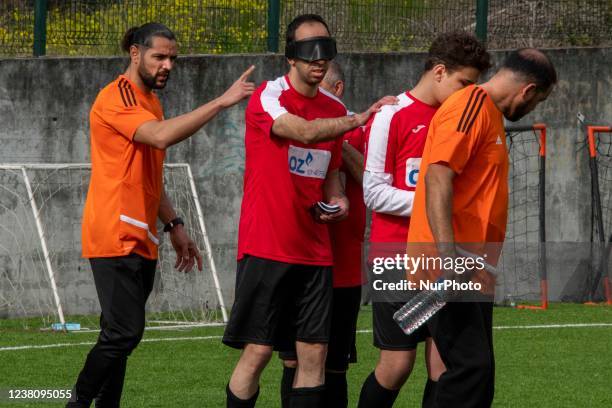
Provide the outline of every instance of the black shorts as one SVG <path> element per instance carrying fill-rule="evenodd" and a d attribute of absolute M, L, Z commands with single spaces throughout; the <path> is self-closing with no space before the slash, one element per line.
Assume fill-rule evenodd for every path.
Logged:
<path fill-rule="evenodd" d="M 238 262 L 234 303 L 223 338 L 223 343 L 234 348 L 242 348 L 247 344 L 269 345 L 280 351 L 293 349 L 295 340 L 311 343 L 325 343 L 329 342 L 332 301 L 332 266 L 320 266 L 291 264 L 250 256 L 246 256 Z"/>
<path fill-rule="evenodd" d="M 356 332 L 357 320 L 361 302 L 361 286 L 356 287 L 336 288 L 333 289 L 332 321 L 326 361 L 326 368 L 330 370 L 339 371 L 347 371 L 349 363 L 356 363 L 357 359 L 356 340 Z M 290 351 L 279 352 L 279 357 L 283 360 L 297 360 L 295 348 Z"/>
<path fill-rule="evenodd" d="M 393 315 L 397 310 L 403 306 L 404 302 L 372 302 L 373 330 L 374 346 L 382 350 L 412 350 L 416 349 L 419 342 L 423 342 L 430 335 L 426 325 L 424 325 L 412 334 L 408 336 L 404 333 L 393 319 Z"/>

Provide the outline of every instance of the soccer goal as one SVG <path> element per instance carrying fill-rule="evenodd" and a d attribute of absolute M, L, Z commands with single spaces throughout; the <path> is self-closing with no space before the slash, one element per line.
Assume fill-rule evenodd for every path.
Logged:
<path fill-rule="evenodd" d="M 612 292 L 609 279 L 610 257 L 612 250 L 612 190 L 609 186 L 612 186 L 612 126 L 587 126 L 587 140 L 589 149 L 591 182 L 591 195 L 592 225 L 591 242 L 597 242 L 597 245 L 593 245 L 595 252 L 593 267 L 597 272 L 597 278 L 590 289 L 590 298 L 594 299 L 598 288 L 603 285 L 604 296 L 607 304 L 612 306 Z"/>
<path fill-rule="evenodd" d="M 546 154 L 546 127 L 543 123 L 526 126 L 506 127 L 506 138 L 509 157 L 509 209 L 506 236 L 501 261 L 500 275 L 498 279 L 498 293 L 504 302 L 519 308 L 544 309 L 548 308 L 548 294 L 546 260 L 545 206 Z M 519 304 L 527 301 L 529 305 Z"/>
<path fill-rule="evenodd" d="M 33 164 L 21 165 L 0 165 L 0 318 L 2 323 L 23 328 L 54 327 L 66 328 L 66 323 L 76 322 L 83 328 L 96 328 L 99 305 L 88 261 L 81 258 L 81 219 L 92 167 L 88 164 Z M 180 327 L 219 324 L 227 321 L 227 315 L 192 173 L 189 164 L 165 164 L 164 169 L 164 186 L 168 196 L 184 221 L 189 234 L 196 243 L 205 261 L 203 272 L 180 273 L 174 269 L 175 254 L 169 240 L 161 233 L 155 286 L 147 304 L 147 328 Z"/>

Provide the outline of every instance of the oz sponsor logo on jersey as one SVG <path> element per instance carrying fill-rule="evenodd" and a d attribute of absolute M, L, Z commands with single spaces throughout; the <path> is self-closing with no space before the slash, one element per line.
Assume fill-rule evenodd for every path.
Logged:
<path fill-rule="evenodd" d="M 314 178 L 325 179 L 331 158 L 331 152 L 329 151 L 317 149 L 308 149 L 290 145 L 288 153 L 288 163 L 290 173 L 301 176 Z"/>
<path fill-rule="evenodd" d="M 418 179 L 419 170 L 421 162 L 421 158 L 408 158 L 406 162 L 406 185 L 409 187 L 415 187 Z"/>

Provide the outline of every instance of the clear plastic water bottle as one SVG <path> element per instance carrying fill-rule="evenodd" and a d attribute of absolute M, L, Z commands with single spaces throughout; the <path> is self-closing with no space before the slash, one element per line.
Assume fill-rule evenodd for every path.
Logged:
<path fill-rule="evenodd" d="M 410 335 L 420 327 L 446 304 L 445 295 L 445 291 L 441 290 L 426 290 L 420 292 L 416 295 L 407 303 L 394 313 L 393 318 L 405 334 Z"/>

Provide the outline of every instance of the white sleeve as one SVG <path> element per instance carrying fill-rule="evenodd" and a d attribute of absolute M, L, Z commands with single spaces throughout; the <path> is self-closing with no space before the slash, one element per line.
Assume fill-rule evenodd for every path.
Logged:
<path fill-rule="evenodd" d="M 414 191 L 403 190 L 392 186 L 393 178 L 392 174 L 381 172 L 372 172 L 367 170 L 364 173 L 363 184 L 364 201 L 367 207 L 375 212 L 405 217 L 411 216 L 414 199 Z"/>
<path fill-rule="evenodd" d="M 409 217 L 412 211 L 414 192 L 393 187 L 393 175 L 386 172 L 386 160 L 392 121 L 395 114 L 404 107 L 412 102 L 403 94 L 399 96 L 400 101 L 398 105 L 385 105 L 375 116 L 371 125 L 367 153 L 366 166 L 363 179 L 363 185 L 364 201 L 367 207 L 376 212 L 405 217 Z"/>
<path fill-rule="evenodd" d="M 280 97 L 283 91 L 287 89 L 288 86 L 284 77 L 280 77 L 273 81 L 268 81 L 264 89 L 260 95 L 260 99 L 261 105 L 264 111 L 269 114 L 272 119 L 275 120 L 282 115 L 289 112 L 280 104 Z"/>

